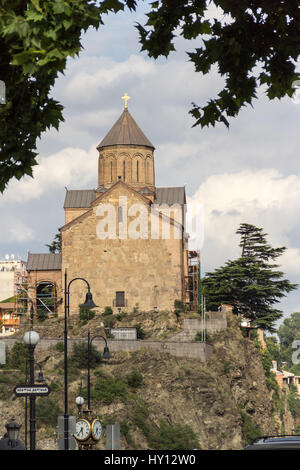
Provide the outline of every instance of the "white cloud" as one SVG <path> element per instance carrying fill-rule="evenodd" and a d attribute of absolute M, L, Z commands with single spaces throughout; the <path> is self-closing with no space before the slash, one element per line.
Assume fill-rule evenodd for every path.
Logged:
<path fill-rule="evenodd" d="M 39 165 L 34 167 L 33 178 L 29 177 L 25 177 L 19 181 L 15 179 L 10 182 L 6 191 L 1 199 L 1 205 L 3 206 L 7 203 L 14 203 L 24 204 L 33 199 L 41 198 L 45 194 L 52 192 L 55 199 L 55 190 L 62 187 L 67 186 L 78 188 L 95 187 L 97 180 L 97 152 L 95 148 L 92 148 L 88 151 L 78 148 L 73 148 L 69 147 L 62 150 L 47 157 L 39 157 Z"/>
<path fill-rule="evenodd" d="M 299 219 L 294 215 L 300 212 L 300 175 L 294 175 L 282 176 L 276 169 L 265 169 L 256 171 L 247 170 L 239 172 L 215 175 L 208 178 L 201 184 L 193 196 L 187 199 L 194 212 L 199 205 L 203 204 L 204 212 L 204 240 L 203 253 L 205 258 L 209 260 L 210 267 L 216 267 L 226 260 L 238 255 L 240 250 L 238 246 L 239 238 L 235 233 L 240 223 L 249 223 L 262 228 L 268 235 L 267 239 L 274 246 L 286 246 L 289 250 L 278 260 L 284 271 L 300 275 L 300 251 L 293 245 L 288 233 L 299 228 Z"/>
<path fill-rule="evenodd" d="M 0 241 L 5 242 L 8 236 L 11 242 L 18 244 L 25 242 L 30 241 L 34 239 L 36 234 L 32 228 L 28 226 L 21 220 L 14 216 L 8 215 L 7 216 L 3 215 L 1 222 L 1 226 Z"/>

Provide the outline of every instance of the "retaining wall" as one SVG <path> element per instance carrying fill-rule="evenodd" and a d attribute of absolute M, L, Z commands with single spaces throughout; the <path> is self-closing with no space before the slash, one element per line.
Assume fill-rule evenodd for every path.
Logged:
<path fill-rule="evenodd" d="M 195 342 L 161 341 L 133 340 L 116 340 L 111 339 L 107 340 L 110 352 L 119 351 L 138 351 L 142 349 L 149 349 L 162 352 L 165 352 L 178 357 L 193 358 L 202 361 L 207 361 L 211 356 L 213 351 L 213 347 L 210 343 L 204 342 Z M 49 347 L 54 346 L 59 342 L 63 342 L 63 339 L 50 339 L 42 338 L 36 347 L 36 352 L 49 349 Z M 87 341 L 87 338 L 83 338 L 79 339 L 68 339 L 68 351 L 71 351 L 74 344 L 83 341 Z M 2 340 L 6 345 L 9 350 L 16 341 L 22 341 L 22 339 L 3 338 Z M 95 338 L 92 345 L 102 353 L 104 346 L 104 342 Z"/>

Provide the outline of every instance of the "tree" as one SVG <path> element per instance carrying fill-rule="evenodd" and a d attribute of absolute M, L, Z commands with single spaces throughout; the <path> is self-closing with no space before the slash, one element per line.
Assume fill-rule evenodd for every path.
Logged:
<path fill-rule="evenodd" d="M 297 3 L 289 0 L 203 0 L 159 0 L 151 3 L 146 26 L 137 25 L 143 50 L 147 51 L 150 57 L 168 56 L 175 49 L 174 44 L 175 33 L 188 40 L 199 38 L 200 43 L 194 52 L 188 53 L 196 71 L 206 75 L 213 65 L 217 63 L 219 73 L 226 78 L 226 84 L 216 99 L 210 100 L 206 106 L 193 105 L 191 113 L 195 119 L 195 125 L 208 126 L 220 121 L 229 126 L 228 119 L 237 115 L 242 107 L 253 102 L 259 85 L 266 85 L 268 99 L 293 95 L 293 84 L 299 76 L 295 72 L 295 62 L 299 54 L 299 11 Z M 63 119 L 63 106 L 49 95 L 59 74 L 65 71 L 67 58 L 77 56 L 81 50 L 81 35 L 90 27 L 99 28 L 103 23 L 103 16 L 109 12 L 117 12 L 125 9 L 136 10 L 138 0 L 13 0 L 2 0 L 0 8 L 0 79 L 6 84 L 6 104 L 0 104 L 0 189 L 2 193 L 12 177 L 19 179 L 26 175 L 32 175 L 32 169 L 37 163 L 36 143 L 44 131 L 55 126 L 56 130 Z M 210 21 L 205 16 L 210 4 L 218 6 L 231 18 L 227 23 L 217 19 Z"/>
<path fill-rule="evenodd" d="M 168 56 L 170 52 L 175 50 L 174 39 L 179 35 L 188 40 L 200 39 L 194 52 L 188 52 L 189 59 L 193 62 L 196 71 L 205 74 L 209 73 L 213 64 L 217 65 L 219 74 L 225 78 L 225 85 L 216 98 L 210 100 L 204 107 L 194 104 L 190 112 L 196 120 L 194 125 L 209 126 L 222 121 L 228 128 L 229 124 L 228 118 L 237 116 L 242 107 L 252 103 L 257 96 L 257 89 L 262 85 L 266 85 L 266 93 L 269 99 L 280 98 L 293 95 L 293 84 L 299 76 L 295 71 L 296 62 L 300 52 L 299 30 L 300 14 L 298 3 L 287 0 L 192 0 L 184 2 L 180 0 L 159 0 L 152 3 L 152 9 L 148 14 L 148 20 L 145 27 L 138 25 L 142 50 L 146 50 L 150 57 Z M 206 13 L 211 5 L 221 8 L 224 14 L 221 19 L 208 20 Z"/>
<path fill-rule="evenodd" d="M 46 244 L 45 247 L 46 245 L 49 249 L 49 252 L 52 253 L 60 253 L 61 251 L 61 233 L 57 233 L 54 238 L 53 242 L 50 244 Z"/>
<path fill-rule="evenodd" d="M 281 359 L 287 363 L 287 368 L 293 368 L 293 371 L 297 376 L 300 372 L 300 364 L 293 364 L 292 360 L 295 349 L 293 349 L 293 345 L 294 341 L 300 341 L 300 312 L 294 312 L 287 318 L 285 318 L 283 322 L 278 329 L 278 335 L 280 342 Z"/>
<path fill-rule="evenodd" d="M 2 0 L 0 8 L 0 78 L 6 85 L 6 104 L 0 104 L 0 191 L 4 191 L 9 180 L 13 177 L 19 179 L 25 175 L 32 175 L 33 166 L 37 164 L 36 142 L 43 132 L 52 127 L 58 129 L 60 122 L 64 120 L 62 113 L 64 107 L 49 95 L 59 74 L 65 71 L 67 58 L 77 56 L 82 49 L 81 36 L 91 26 L 97 28 L 103 24 L 102 15 L 111 11 L 117 12 L 127 6 L 131 9 L 135 6 L 135 0 L 105 0 L 101 1 L 81 0 L 13 0 Z"/>
<path fill-rule="evenodd" d="M 222 303 L 232 304 L 234 313 L 240 314 L 251 320 L 253 324 L 271 332 L 275 332 L 274 323 L 282 317 L 282 312 L 273 306 L 288 293 L 299 287 L 283 277 L 283 272 L 277 270 L 278 265 L 271 263 L 285 251 L 286 247 L 273 248 L 266 242 L 266 236 L 261 229 L 249 224 L 241 224 L 237 232 L 241 237 L 240 245 L 242 249 L 241 255 L 238 259 L 226 261 L 225 265 L 206 275 L 202 281 L 203 293 L 206 299 L 206 304 L 208 308 L 216 309 Z"/>

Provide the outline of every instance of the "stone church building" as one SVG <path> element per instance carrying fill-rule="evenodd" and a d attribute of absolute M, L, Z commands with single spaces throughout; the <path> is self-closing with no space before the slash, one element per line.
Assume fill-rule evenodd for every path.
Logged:
<path fill-rule="evenodd" d="M 76 189 L 66 190 L 64 205 L 65 223 L 60 229 L 62 245 L 61 253 L 28 254 L 27 267 L 29 283 L 32 287 L 47 282 L 53 284 L 57 303 L 56 309 L 59 314 L 63 314 L 64 290 L 64 276 L 67 271 L 68 281 L 78 277 L 86 279 L 90 285 L 94 301 L 100 310 L 110 305 L 115 311 L 131 311 L 136 307 L 143 311 L 158 310 L 172 310 L 176 299 L 189 303 L 193 299 L 189 288 L 191 279 L 189 266 L 191 253 L 187 246 L 188 237 L 185 231 L 186 196 L 184 187 L 155 187 L 155 147 L 142 131 L 130 113 L 126 102 L 125 107 L 119 118 L 97 147 L 99 153 L 97 183 L 94 189 Z M 78 280 L 70 286 L 70 314 L 78 313 L 78 306 L 84 302 L 88 286 L 82 281 Z"/>

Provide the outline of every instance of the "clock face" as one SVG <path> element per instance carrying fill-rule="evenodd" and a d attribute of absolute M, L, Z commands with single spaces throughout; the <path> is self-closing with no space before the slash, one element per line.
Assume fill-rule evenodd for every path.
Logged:
<path fill-rule="evenodd" d="M 76 439 L 80 440 L 81 441 L 85 440 L 89 437 L 91 429 L 90 428 L 90 424 L 87 420 L 83 419 L 81 419 L 76 422 L 76 433 L 75 435 Z"/>
<path fill-rule="evenodd" d="M 92 424 L 92 436 L 95 440 L 99 440 L 102 434 L 102 426 L 99 420 L 97 419 L 95 419 Z"/>

